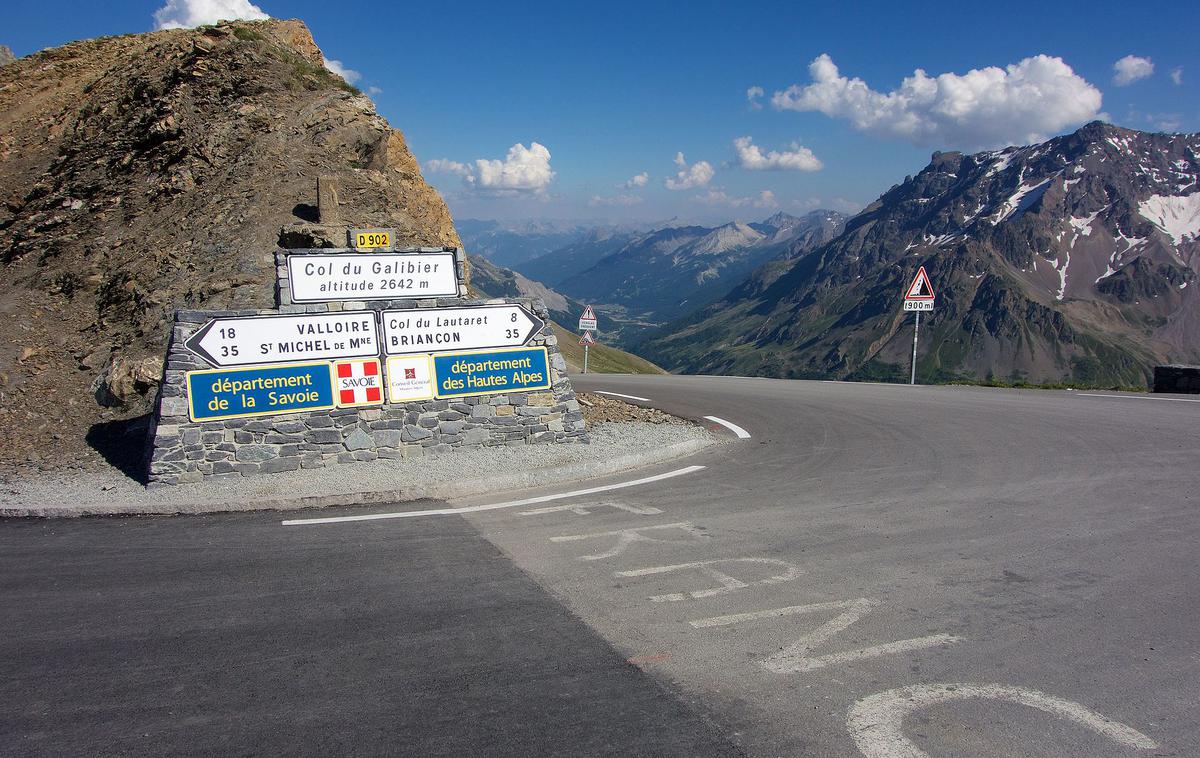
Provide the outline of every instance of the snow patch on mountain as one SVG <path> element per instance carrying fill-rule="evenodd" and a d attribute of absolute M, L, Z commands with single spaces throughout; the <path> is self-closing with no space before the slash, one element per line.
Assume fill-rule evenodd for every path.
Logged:
<path fill-rule="evenodd" d="M 1194 240 L 1200 237 L 1200 192 L 1184 196 L 1167 196 L 1155 195 L 1139 203 L 1138 213 L 1170 236 L 1177 246 L 1189 239 Z"/>

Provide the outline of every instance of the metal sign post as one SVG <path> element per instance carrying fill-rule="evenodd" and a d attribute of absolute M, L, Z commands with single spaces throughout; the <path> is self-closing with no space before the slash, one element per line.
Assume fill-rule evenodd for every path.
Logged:
<path fill-rule="evenodd" d="M 585 309 L 580 317 L 578 327 L 582 332 L 580 343 L 584 348 L 584 352 L 583 373 L 586 374 L 588 368 L 589 346 L 595 343 L 592 331 L 597 329 L 597 319 L 594 310 L 590 304 L 585 306 Z"/>
<path fill-rule="evenodd" d="M 584 330 L 579 342 L 584 348 L 583 374 L 587 374 L 589 355 L 589 347 L 595 343 L 595 340 L 590 330 Z"/>
<path fill-rule="evenodd" d="M 915 319 L 912 358 L 910 380 L 910 385 L 915 385 L 915 380 L 917 357 L 917 350 L 921 312 L 934 310 L 935 295 L 925 268 L 921 266 L 906 292 L 904 302 L 904 311 L 915 311 Z"/>

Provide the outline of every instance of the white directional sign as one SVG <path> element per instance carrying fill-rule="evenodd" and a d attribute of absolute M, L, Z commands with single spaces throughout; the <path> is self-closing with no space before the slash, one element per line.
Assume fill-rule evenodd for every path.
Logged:
<path fill-rule="evenodd" d="M 384 331 L 384 350 L 387 355 L 395 355 L 524 346 L 544 329 L 545 323 L 520 305 L 489 305 L 457 308 L 428 308 L 384 311 L 382 315 Z"/>
<path fill-rule="evenodd" d="M 589 303 L 585 308 L 579 320 L 578 329 L 582 331 L 593 331 L 597 329 L 597 319 L 594 310 Z"/>
<path fill-rule="evenodd" d="M 380 349 L 377 324 L 374 311 L 345 311 L 336 313 L 217 318 L 210 321 L 185 342 L 186 347 L 213 365 L 222 367 L 342 358 L 378 356 Z"/>
<path fill-rule="evenodd" d="M 458 289 L 454 252 L 433 252 L 429 253 L 369 253 L 288 255 L 288 268 L 292 302 L 354 301 L 440 297 L 457 297 Z"/>
<path fill-rule="evenodd" d="M 925 268 L 921 266 L 905 294 L 904 311 L 932 311 L 934 307 L 935 295 Z"/>

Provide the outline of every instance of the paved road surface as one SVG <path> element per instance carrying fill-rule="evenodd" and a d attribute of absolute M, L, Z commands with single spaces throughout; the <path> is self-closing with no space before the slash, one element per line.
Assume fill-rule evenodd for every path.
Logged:
<path fill-rule="evenodd" d="M 0 745 L 6 753 L 165 752 L 601 755 L 921 755 L 1200 755 L 1200 628 L 1197 618 L 1200 403 L 1054 392 L 838 384 L 726 378 L 588 376 L 578 385 L 648 398 L 651 405 L 696 417 L 715 416 L 745 429 L 752 436 L 638 477 L 700 464 L 706 468 L 656 482 L 523 506 L 453 515 L 295 526 L 280 526 L 281 515 L 1 524 L 0 589 L 9 612 L 1 615 Z M 407 505 L 312 514 L 320 517 L 419 509 Z M 499 493 L 452 506 L 492 505 L 512 498 Z"/>

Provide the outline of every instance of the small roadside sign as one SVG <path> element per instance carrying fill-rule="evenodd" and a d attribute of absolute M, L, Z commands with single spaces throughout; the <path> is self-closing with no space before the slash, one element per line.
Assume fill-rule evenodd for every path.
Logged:
<path fill-rule="evenodd" d="M 395 356 L 387 358 L 388 402 L 397 403 L 433 399 L 434 393 L 430 354 Z"/>
<path fill-rule="evenodd" d="M 390 250 L 394 247 L 397 231 L 393 228 L 376 228 L 374 229 L 349 229 L 349 241 L 351 247 L 360 250 Z"/>
<path fill-rule="evenodd" d="M 585 308 L 579 319 L 578 329 L 582 331 L 595 331 L 597 328 L 597 319 L 594 310 L 589 303 Z"/>
<path fill-rule="evenodd" d="M 189 406 L 189 416 L 194 422 L 332 409 L 335 403 L 330 362 L 316 362 L 234 369 L 224 369 L 193 371 L 185 374 Z"/>
<path fill-rule="evenodd" d="M 426 308 L 382 311 L 385 355 L 395 355 L 524 346 L 545 329 L 545 322 L 520 305 L 507 304 L 449 308 Z"/>
<path fill-rule="evenodd" d="M 339 358 L 372 357 L 380 353 L 377 324 L 374 311 L 345 311 L 323 314 L 275 315 L 214 318 L 184 342 L 187 348 L 211 364 L 221 367 Z"/>
<path fill-rule="evenodd" d="M 499 394 L 551 388 L 547 348 L 539 347 L 478 352 L 433 354 L 433 359 L 436 397 L 440 399 L 462 396 Z"/>
<path fill-rule="evenodd" d="M 590 346 L 596 344 L 595 340 L 591 331 L 584 330 L 579 340 L 579 344 L 582 346 Z"/>
<path fill-rule="evenodd" d="M 383 401 L 383 381 L 379 358 L 378 359 L 334 361 L 334 380 L 337 392 L 335 397 L 337 406 L 341 408 L 374 405 L 381 405 Z"/>
<path fill-rule="evenodd" d="M 935 294 L 924 266 L 921 266 L 906 292 L 904 299 L 904 311 L 932 311 L 935 300 Z"/>
<path fill-rule="evenodd" d="M 307 254 L 287 256 L 290 292 L 292 303 L 410 299 L 437 297 L 455 297 L 459 294 L 454 252 L 404 252 Z"/>

